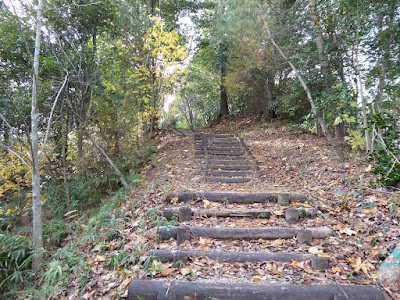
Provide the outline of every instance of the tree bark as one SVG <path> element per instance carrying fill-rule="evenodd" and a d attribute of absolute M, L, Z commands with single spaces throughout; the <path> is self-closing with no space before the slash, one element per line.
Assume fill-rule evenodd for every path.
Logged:
<path fill-rule="evenodd" d="M 61 126 L 62 144 L 61 157 L 62 161 L 63 177 L 63 181 L 66 198 L 66 203 L 67 211 L 71 211 L 71 202 L 70 191 L 68 181 L 68 174 L 67 169 L 68 171 L 66 156 L 67 158 L 68 140 L 68 122 L 65 121 L 65 118 L 63 112 L 63 108 L 61 111 Z"/>
<path fill-rule="evenodd" d="M 318 108 L 315 104 L 314 100 L 310 91 L 307 85 L 297 69 L 291 61 L 289 60 L 280 47 L 275 41 L 272 36 L 262 11 L 261 7 L 259 7 L 260 13 L 266 25 L 267 35 L 268 33 L 268 38 L 277 50 L 281 56 L 290 66 L 298 79 L 301 83 L 307 95 L 308 100 L 313 110 L 323 132 L 325 136 L 331 144 L 339 156 L 340 160 L 344 160 L 345 156 L 342 150 L 338 144 L 337 144 L 332 136 L 329 132 Z"/>
<path fill-rule="evenodd" d="M 324 85 L 325 87 L 329 87 L 329 68 L 328 61 L 324 54 L 324 41 L 323 36 L 321 31 L 317 33 L 316 40 L 315 40 L 317 47 L 317 52 L 318 58 L 320 62 L 321 67 L 321 71 L 324 77 Z M 318 15 L 315 8 L 316 4 L 316 0 L 309 0 L 309 2 L 311 13 L 315 25 L 316 27 L 319 22 Z"/>
<path fill-rule="evenodd" d="M 226 71 L 226 67 L 225 62 L 222 62 L 221 65 L 221 74 L 220 93 L 220 116 L 225 116 L 229 114 L 228 103 L 228 96 L 225 83 Z"/>
<path fill-rule="evenodd" d="M 33 250 L 35 253 L 32 262 L 32 269 L 34 273 L 38 274 L 42 267 L 43 263 L 43 244 L 42 221 L 41 190 L 40 184 L 41 182 L 39 164 L 39 137 L 38 133 L 39 119 L 38 96 L 39 67 L 41 36 L 42 12 L 42 7 L 43 5 L 42 0 L 39 0 L 37 8 L 37 17 L 36 32 L 35 45 L 33 69 L 32 95 L 31 118 L 31 140 L 32 144 L 31 148 L 32 170 L 32 203 L 33 225 Z"/>

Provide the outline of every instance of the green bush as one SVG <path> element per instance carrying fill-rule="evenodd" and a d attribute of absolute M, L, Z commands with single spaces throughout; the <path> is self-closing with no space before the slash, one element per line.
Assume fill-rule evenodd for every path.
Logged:
<path fill-rule="evenodd" d="M 371 157 L 375 160 L 375 166 L 374 170 L 375 174 L 381 175 L 381 178 L 377 182 L 380 183 L 393 186 L 400 182 L 400 165 L 398 162 L 400 159 L 400 150 L 399 146 L 400 142 L 400 134 L 396 131 L 387 117 L 382 114 L 374 114 L 371 118 L 372 124 L 379 128 L 383 136 L 383 140 L 378 138 L 378 143 Z"/>

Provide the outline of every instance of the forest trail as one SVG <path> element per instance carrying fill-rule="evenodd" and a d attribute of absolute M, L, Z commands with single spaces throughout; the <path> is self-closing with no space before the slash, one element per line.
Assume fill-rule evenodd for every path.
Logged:
<path fill-rule="evenodd" d="M 368 161 L 356 157 L 344 162 L 339 160 L 325 138 L 298 130 L 289 123 L 262 123 L 241 117 L 230 117 L 215 126 L 181 134 L 171 130 L 158 131 L 154 139 L 158 152 L 141 170 L 142 178 L 140 184 L 126 194 L 124 198 L 109 215 L 115 219 L 114 231 L 118 231 L 119 235 L 97 246 L 83 242 L 81 251 L 87 254 L 87 263 L 92 265 L 87 274 L 75 273 L 67 286 L 60 286 L 53 299 L 59 299 L 65 294 L 70 299 L 114 299 L 128 296 L 129 284 L 139 282 L 143 290 L 153 289 L 152 295 L 141 299 L 158 299 L 153 290 L 161 289 L 160 298 L 165 297 L 165 286 L 175 290 L 176 298 L 180 297 L 176 290 L 194 291 L 197 297 L 189 293 L 185 299 L 201 299 L 201 294 L 192 289 L 199 287 L 205 291 L 221 288 L 216 283 L 230 284 L 253 295 L 264 293 L 263 286 L 269 286 L 272 293 L 279 293 L 275 287 L 294 285 L 300 298 L 307 298 L 302 292 L 312 290 L 317 286 L 329 286 L 323 293 L 329 295 L 337 292 L 337 285 L 364 286 L 369 295 L 376 295 L 378 287 L 388 299 L 400 299 L 398 284 L 381 286 L 376 279 L 378 268 L 398 244 L 400 210 L 392 195 L 378 191 L 371 184 L 375 178 Z M 247 182 L 233 183 L 205 181 L 203 174 L 196 174 L 202 165 L 195 156 L 196 134 L 232 134 L 241 138 L 258 163 L 256 179 Z M 315 235 L 310 244 L 300 242 L 298 235 L 306 227 Z M 63 247 L 80 235 L 78 231 L 63 242 Z M 89 282 L 80 289 L 79 282 Z M 241 238 L 230 238 L 240 232 Z M 305 240 L 309 233 L 304 230 Z M 318 289 L 312 292 L 319 295 Z"/>
<path fill-rule="evenodd" d="M 258 162 L 241 138 L 233 134 L 195 134 L 194 139 L 195 164 L 192 173 L 201 176 L 198 180 L 207 183 L 223 183 L 228 190 L 239 188 L 242 192 L 206 192 L 205 189 L 191 192 L 170 192 L 166 200 L 174 206 L 164 209 L 162 213 L 165 218 L 179 221 L 179 226 L 173 227 L 169 225 L 157 228 L 157 234 L 165 244 L 160 244 L 158 248 L 148 252 L 147 257 L 160 271 L 160 277 L 169 277 L 178 269 L 183 278 L 176 280 L 155 279 L 151 280 L 132 280 L 129 287 L 128 299 L 210 299 L 301 299 L 384 299 L 382 292 L 369 281 L 361 284 L 338 283 L 335 274 L 344 267 L 324 247 L 336 238 L 333 228 L 324 225 L 333 224 L 341 224 L 339 220 L 332 220 L 325 222 L 328 217 L 323 213 L 326 203 L 312 200 L 300 193 L 277 192 L 249 193 L 243 183 L 254 181 L 256 188 L 260 169 Z M 212 270 L 213 275 L 203 279 L 200 274 L 205 266 Z M 371 268 L 372 264 L 365 263 L 359 268 Z M 248 269 L 254 269 L 252 276 L 248 276 Z M 292 270 L 288 277 L 284 269 Z M 295 286 L 290 275 L 295 275 Z M 353 241 L 352 234 L 345 237 Z M 315 276 L 321 276 L 317 282 Z"/>

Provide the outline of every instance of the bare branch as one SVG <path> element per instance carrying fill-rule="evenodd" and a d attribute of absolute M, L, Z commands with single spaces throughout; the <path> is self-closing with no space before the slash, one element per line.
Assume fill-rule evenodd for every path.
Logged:
<path fill-rule="evenodd" d="M 17 17 L 18 15 L 16 11 L 16 9 L 13 3 L 13 1 L 10 1 L 12 7 L 14 12 L 16 21 L 17 21 L 19 26 L 18 25 L 18 30 L 24 42 L 26 50 L 30 58 L 33 59 L 33 56 L 29 48 L 29 45 L 25 38 L 25 37 L 22 30 L 22 25 L 20 20 L 21 19 Z"/>
<path fill-rule="evenodd" d="M 292 70 L 301 84 L 303 88 L 306 93 L 308 101 L 312 108 L 323 132 L 325 136 L 333 147 L 341 160 L 345 160 L 345 155 L 340 147 L 335 141 L 327 129 L 324 121 L 322 117 L 318 108 L 315 103 L 311 92 L 303 78 L 298 70 L 285 54 L 280 46 L 276 42 L 272 36 L 269 27 L 268 23 L 263 13 L 262 7 L 260 3 L 259 5 L 259 12 L 262 19 L 265 25 L 265 28 L 267 33 L 267 37 L 271 42 L 276 49 L 284 60 L 289 64 Z"/>
<path fill-rule="evenodd" d="M 0 147 L 4 148 L 7 151 L 15 155 L 30 171 L 31 169 L 31 168 L 26 161 L 26 160 L 23 159 L 21 155 L 17 152 L 13 150 L 8 146 L 4 144 L 1 141 L 0 143 Z M 31 164 L 31 160 L 27 161 Z"/>
<path fill-rule="evenodd" d="M 114 173 L 120 178 L 121 182 L 125 188 L 128 188 L 128 184 L 125 179 L 123 175 L 118 168 L 107 154 L 100 146 L 93 137 L 87 129 L 83 128 L 83 130 L 87 136 L 88 136 L 92 143 L 97 149 L 104 157 L 114 170 Z M 78 120 L 82 123 L 84 122 L 77 112 L 74 109 L 69 99 L 67 97 L 67 102 L 70 107 L 72 112 Z"/>
<path fill-rule="evenodd" d="M 12 95 L 4 88 L 2 88 L 5 93 L 7 94 L 8 98 L 9 102 L 10 101 L 17 111 L 23 122 L 25 127 L 25 134 L 27 138 L 28 144 L 27 148 L 30 150 L 31 142 L 30 136 L 30 132 L 28 124 L 26 120 L 26 119 L 13 99 Z"/>
<path fill-rule="evenodd" d="M 45 137 L 43 143 L 42 148 L 39 152 L 38 155 L 39 159 L 43 152 L 47 142 L 50 130 L 52 120 L 54 111 L 59 98 L 61 93 L 65 86 L 68 79 L 69 74 L 67 71 L 66 77 L 65 75 L 64 81 L 57 94 L 52 107 L 48 121 Z"/>
<path fill-rule="evenodd" d="M 0 112 L 0 117 L 9 129 L 11 130 L 13 129 L 6 119 L 5 119 L 4 115 Z M 25 147 L 29 150 L 30 150 L 30 148 L 18 135 L 18 139 L 23 145 Z"/>

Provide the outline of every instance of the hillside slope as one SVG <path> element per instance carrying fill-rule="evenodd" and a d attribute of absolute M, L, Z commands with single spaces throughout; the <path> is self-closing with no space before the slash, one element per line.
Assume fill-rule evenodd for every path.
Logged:
<path fill-rule="evenodd" d="M 117 220 L 114 225 L 118 235 L 99 244 L 82 244 L 88 266 L 87 277 L 78 289 L 76 283 L 82 281 L 82 275 L 74 275 L 65 286 L 60 286 L 54 298 L 64 295 L 68 298 L 81 296 L 85 299 L 94 298 L 111 299 L 126 295 L 130 279 L 161 278 L 168 280 L 181 279 L 195 281 L 205 281 L 217 278 L 230 282 L 280 282 L 302 284 L 376 284 L 376 270 L 384 259 L 394 248 L 400 236 L 397 219 L 400 213 L 398 196 L 376 190 L 369 183 L 375 181 L 369 163 L 349 154 L 348 161 L 340 162 L 324 138 L 294 130 L 290 124 L 278 123 L 259 123 L 243 118 L 228 118 L 212 128 L 195 130 L 199 133 L 234 133 L 243 138 L 248 147 L 260 163 L 260 175 L 258 180 L 239 184 L 231 184 L 202 182 L 200 177 L 192 174 L 194 170 L 194 137 L 183 137 L 170 132 L 162 132 L 157 138 L 159 150 L 156 159 L 143 169 L 144 180 L 140 187 L 125 196 L 126 201 L 118 205 L 111 213 Z M 165 249 L 178 248 L 175 240 L 161 241 L 154 237 L 158 226 L 177 225 L 176 221 L 169 221 L 162 217 L 162 209 L 176 206 L 175 202 L 166 201 L 166 196 L 173 191 L 178 192 L 187 191 L 198 192 L 217 191 L 256 192 L 279 191 L 303 193 L 310 199 L 309 203 L 299 205 L 318 208 L 321 212 L 318 216 L 307 220 L 306 226 L 327 226 L 335 230 L 335 236 L 327 239 L 314 241 L 308 246 L 294 247 L 293 240 L 222 241 L 209 238 L 203 238 L 187 241 L 181 245 L 182 249 L 245 251 L 291 251 L 301 254 L 316 254 L 323 257 L 329 257 L 332 263 L 329 269 L 321 271 L 311 270 L 308 264 L 290 263 L 228 263 L 203 259 L 193 259 L 180 268 L 167 263 L 163 264 L 139 258 L 150 249 Z M 197 219 L 195 223 L 210 227 L 221 225 L 231 227 L 284 226 L 283 207 L 276 206 L 270 219 L 217 218 Z M 201 201 L 193 204 L 196 208 L 241 208 L 238 204 L 224 204 Z M 383 287 L 388 296 L 395 298 L 398 286 Z M 77 235 L 68 240 L 79 239 Z M 187 225 L 194 224 L 192 219 Z M 259 208 L 261 203 L 253 206 Z"/>

